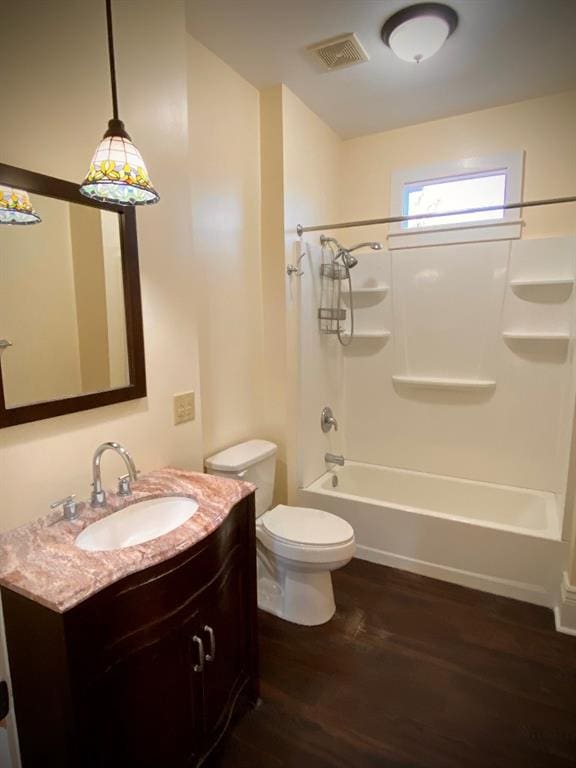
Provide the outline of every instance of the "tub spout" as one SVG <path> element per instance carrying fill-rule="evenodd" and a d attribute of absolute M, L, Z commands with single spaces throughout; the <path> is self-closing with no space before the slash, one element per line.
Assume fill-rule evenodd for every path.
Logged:
<path fill-rule="evenodd" d="M 325 453 L 325 462 L 329 464 L 336 464 L 343 467 L 345 463 L 345 459 L 343 455 L 338 455 L 330 453 Z"/>

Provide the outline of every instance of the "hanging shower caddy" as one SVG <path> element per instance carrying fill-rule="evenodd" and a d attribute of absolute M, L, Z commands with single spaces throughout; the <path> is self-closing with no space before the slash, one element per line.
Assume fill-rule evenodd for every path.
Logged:
<path fill-rule="evenodd" d="M 318 315 L 321 332 L 325 334 L 335 334 L 342 333 L 344 329 L 343 324 L 346 319 L 347 311 L 342 306 L 342 281 L 348 278 L 349 271 L 345 266 L 332 262 L 320 264 L 321 290 L 321 297 Z"/>

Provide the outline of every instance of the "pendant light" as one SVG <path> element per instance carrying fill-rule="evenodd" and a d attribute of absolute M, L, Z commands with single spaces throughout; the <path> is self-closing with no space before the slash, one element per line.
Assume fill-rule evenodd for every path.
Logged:
<path fill-rule="evenodd" d="M 19 225 L 26 225 L 35 224 L 41 222 L 41 218 L 34 209 L 26 191 L 0 185 L 0 224 Z"/>
<path fill-rule="evenodd" d="M 429 2 L 424 2 L 404 8 L 391 16 L 383 25 L 381 33 L 383 41 L 402 60 L 417 64 L 437 53 L 458 25 L 458 14 L 450 7 L 441 3 Z"/>
<path fill-rule="evenodd" d="M 119 118 L 114 49 L 111 0 L 106 0 L 107 29 L 113 110 L 113 117 L 108 124 L 108 128 L 93 157 L 88 174 L 80 187 L 80 191 L 83 195 L 102 202 L 130 206 L 156 203 L 160 199 L 150 180 L 145 164 L 140 153 L 133 143 L 122 122 Z"/>

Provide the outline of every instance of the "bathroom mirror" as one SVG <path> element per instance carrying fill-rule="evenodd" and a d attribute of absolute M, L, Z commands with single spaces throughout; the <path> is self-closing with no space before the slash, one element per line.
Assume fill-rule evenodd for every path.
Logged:
<path fill-rule="evenodd" d="M 102 204 L 83 197 L 76 184 L 0 163 L 0 188 L 25 191 L 40 221 L 30 224 L 0 224 L 0 426 L 4 427 L 142 397 L 146 394 L 143 338 L 135 213 L 133 208 Z"/>

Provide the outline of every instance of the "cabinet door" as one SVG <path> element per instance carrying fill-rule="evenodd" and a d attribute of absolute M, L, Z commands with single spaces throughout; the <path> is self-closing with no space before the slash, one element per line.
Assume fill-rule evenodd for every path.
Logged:
<path fill-rule="evenodd" d="M 150 637 L 143 637 L 141 646 L 131 648 L 117 660 L 101 682 L 100 691 L 105 693 L 105 702 L 100 695 L 101 716 L 93 723 L 94 751 L 99 756 L 95 765 L 103 767 L 144 768 L 180 768 L 193 763 L 198 751 L 200 731 L 201 690 L 189 674 L 191 654 L 180 628 Z"/>
<path fill-rule="evenodd" d="M 206 601 L 200 615 L 201 621 L 200 631 L 204 642 L 206 657 L 203 679 L 203 708 L 204 742 L 206 750 L 214 743 L 228 722 L 234 703 L 248 678 L 249 640 L 249 605 L 247 581 L 247 550 L 236 548 L 227 567 L 220 577 L 206 592 Z"/>

